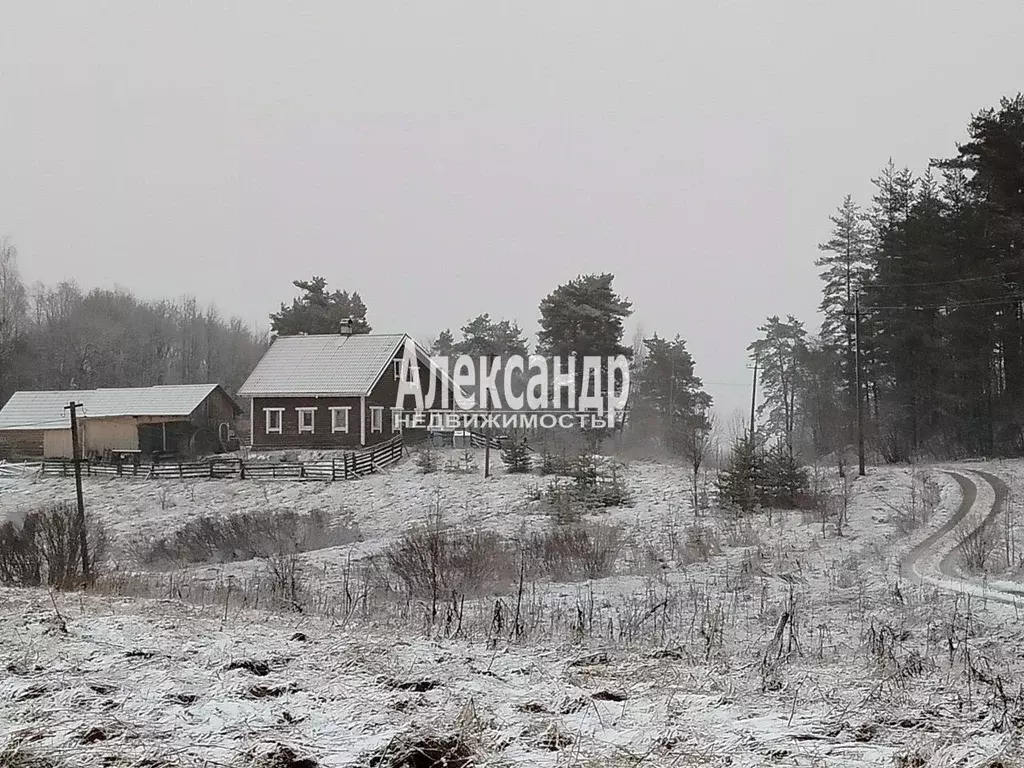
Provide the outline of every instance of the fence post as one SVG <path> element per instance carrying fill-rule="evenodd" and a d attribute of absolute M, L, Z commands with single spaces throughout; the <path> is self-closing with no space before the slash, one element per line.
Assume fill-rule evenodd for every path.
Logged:
<path fill-rule="evenodd" d="M 214 462 L 212 459 L 209 463 L 209 469 L 210 467 L 209 476 L 212 479 L 214 476 Z"/>
<path fill-rule="evenodd" d="M 306 476 L 305 467 L 305 463 L 301 462 L 300 461 L 299 468 L 299 472 L 300 478 L 304 479 Z"/>
<path fill-rule="evenodd" d="M 244 460 L 239 459 L 239 467 L 240 479 L 242 480 L 246 479 L 245 476 L 245 469 Z"/>
<path fill-rule="evenodd" d="M 332 456 L 331 463 L 331 478 L 332 482 L 336 480 L 336 459 Z"/>

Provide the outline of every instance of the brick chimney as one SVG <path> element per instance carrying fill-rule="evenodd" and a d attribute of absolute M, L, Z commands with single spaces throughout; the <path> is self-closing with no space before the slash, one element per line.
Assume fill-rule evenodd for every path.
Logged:
<path fill-rule="evenodd" d="M 349 317 L 341 320 L 339 328 L 339 334 L 344 336 L 353 335 L 354 319 Z"/>

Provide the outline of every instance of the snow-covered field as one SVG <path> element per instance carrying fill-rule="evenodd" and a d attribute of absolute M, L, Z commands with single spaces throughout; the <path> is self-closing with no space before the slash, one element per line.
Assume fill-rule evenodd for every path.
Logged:
<path fill-rule="evenodd" d="M 433 513 L 459 532 L 489 531 L 511 539 L 552 529 L 551 514 L 534 498 L 545 478 L 480 474 L 422 473 L 408 460 L 382 475 L 338 483 L 203 481 L 192 483 L 86 479 L 89 518 L 102 523 L 110 540 L 108 572 L 93 595 L 64 594 L 35 589 L 0 589 L 0 764 L 23 768 L 70 766 L 319 766 L 398 765 L 404 750 L 456 745 L 447 765 L 460 755 L 486 765 L 828 765 L 979 766 L 1017 764 L 1024 648 L 1018 606 L 941 576 L 940 562 L 990 507 L 995 493 L 972 469 L 995 473 L 1015 489 L 1024 488 L 1024 463 L 998 462 L 947 467 L 977 483 L 976 503 L 959 525 L 916 558 L 908 580 L 908 554 L 961 508 L 961 485 L 941 467 L 872 468 L 844 494 L 835 487 L 832 510 L 847 507 L 843 527 L 810 512 L 759 513 L 744 519 L 692 509 L 685 469 L 654 463 L 630 464 L 627 481 L 635 504 L 585 516 L 585 523 L 618 524 L 622 538 L 612 575 L 588 580 L 543 577 L 481 584 L 471 595 L 422 599 L 397 592 L 381 553 Z M 149 542 L 211 513 L 318 511 L 352 535 L 343 545 L 306 552 L 296 560 L 306 598 L 303 613 L 265 604 L 257 582 L 267 563 L 248 561 L 144 573 L 133 557 Z M 0 488 L 0 516 L 14 518 L 49 501 L 73 499 L 74 482 L 7 473 Z M 441 765 L 422 757 L 405 765 Z M 1012 567 L 999 574 L 1011 584 Z"/>

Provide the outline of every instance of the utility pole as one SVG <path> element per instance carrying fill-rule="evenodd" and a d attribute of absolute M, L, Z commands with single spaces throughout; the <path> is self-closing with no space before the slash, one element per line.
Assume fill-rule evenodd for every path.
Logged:
<path fill-rule="evenodd" d="M 865 476 L 865 455 L 863 421 L 863 404 L 861 374 L 861 326 L 860 303 L 860 294 L 859 289 L 855 296 L 855 306 L 854 310 L 855 320 L 855 382 L 856 396 L 859 475 Z"/>
<path fill-rule="evenodd" d="M 758 357 L 755 352 L 753 371 L 752 391 L 751 398 L 750 423 L 750 435 L 751 445 L 753 445 L 755 436 L 755 416 L 756 394 L 758 363 Z"/>
<path fill-rule="evenodd" d="M 81 403 L 77 403 L 73 400 L 64 408 L 70 412 L 70 423 L 75 474 L 78 516 L 77 523 L 79 530 L 80 551 L 83 577 L 87 586 L 91 582 L 86 529 L 85 514 L 81 472 L 81 451 L 80 438 L 78 430 L 77 409 L 83 407 Z"/>
<path fill-rule="evenodd" d="M 490 477 L 490 457 L 492 433 L 490 421 L 491 409 L 491 405 L 489 393 L 485 387 L 486 409 L 488 421 L 485 439 L 485 462 L 484 475 L 485 479 Z"/>
<path fill-rule="evenodd" d="M 669 398 L 669 433 L 674 440 L 675 396 L 675 379 L 674 375 L 675 359 L 673 355 L 670 365 Z"/>

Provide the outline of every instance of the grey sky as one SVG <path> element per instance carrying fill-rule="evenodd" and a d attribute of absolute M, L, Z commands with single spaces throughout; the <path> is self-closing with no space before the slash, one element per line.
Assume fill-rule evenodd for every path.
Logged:
<path fill-rule="evenodd" d="M 8 6 L 0 34 L 0 148 L 0 232 L 15 239 L 27 281 L 76 278 L 84 287 L 122 285 L 150 298 L 189 293 L 256 324 L 293 293 L 290 280 L 321 273 L 334 286 L 361 291 L 375 329 L 429 337 L 484 310 L 536 329 L 537 304 L 554 286 L 580 273 L 611 270 L 647 332 L 684 335 L 725 418 L 748 400 L 744 348 L 768 313 L 793 313 L 817 329 L 816 246 L 829 232 L 828 215 L 848 192 L 869 203 L 871 177 L 889 158 L 917 168 L 952 151 L 972 113 L 1024 87 L 1024 5 L 1019 0 L 811 2 L 468 2 L 176 3 L 32 1 Z"/>

